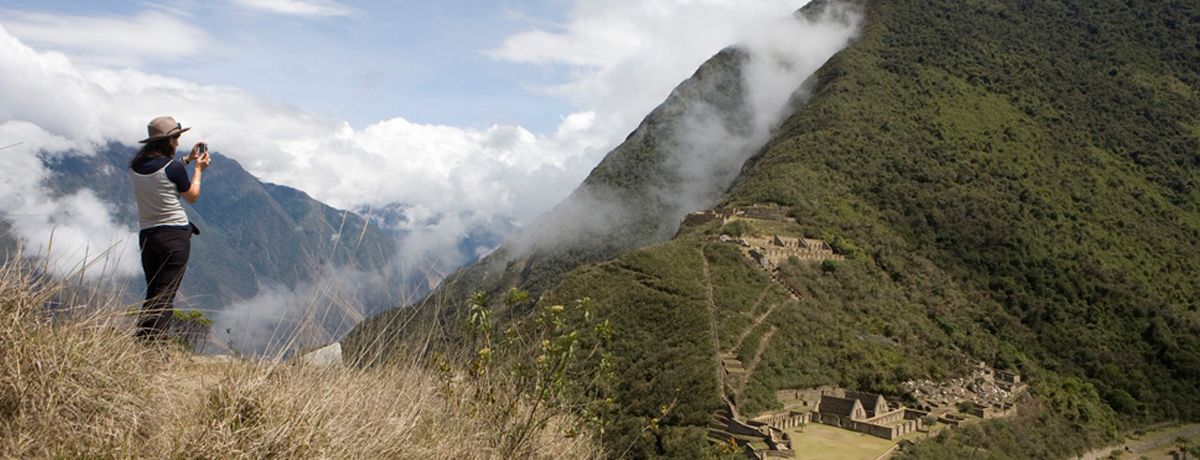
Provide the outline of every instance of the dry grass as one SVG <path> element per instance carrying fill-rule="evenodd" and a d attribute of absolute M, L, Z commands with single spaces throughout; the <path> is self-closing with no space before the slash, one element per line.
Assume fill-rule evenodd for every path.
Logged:
<path fill-rule="evenodd" d="M 180 350 L 145 347 L 129 336 L 128 320 L 117 305 L 73 306 L 62 284 L 43 284 L 13 263 L 0 269 L 0 458 L 499 458 L 596 458 L 604 456 L 595 438 L 586 434 L 566 437 L 559 428 L 575 424 L 568 416 L 561 417 L 519 446 L 505 445 L 507 428 L 486 415 L 495 412 L 491 406 L 514 401 L 485 401 L 467 396 L 482 394 L 472 381 L 447 381 L 418 362 L 361 369 L 337 367 L 319 368 L 279 362 L 193 356 Z"/>

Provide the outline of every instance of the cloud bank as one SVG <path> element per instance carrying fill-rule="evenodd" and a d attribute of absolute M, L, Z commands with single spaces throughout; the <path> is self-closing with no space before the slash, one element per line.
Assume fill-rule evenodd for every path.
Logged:
<path fill-rule="evenodd" d="M 12 225 L 11 231 L 24 239 L 23 255 L 42 257 L 53 272 L 62 275 L 82 272 L 86 277 L 109 276 L 129 276 L 138 273 L 140 269 L 136 238 L 125 224 L 115 221 L 109 212 L 109 206 L 87 189 L 69 195 L 59 196 L 43 185 L 49 174 L 42 160 L 65 154 L 47 152 L 71 152 L 76 155 L 90 154 L 87 147 L 48 132 L 32 123 L 9 120 L 0 125 L 0 147 L 5 147 L 0 153 L 0 167 L 4 180 L 0 180 L 0 216 Z"/>

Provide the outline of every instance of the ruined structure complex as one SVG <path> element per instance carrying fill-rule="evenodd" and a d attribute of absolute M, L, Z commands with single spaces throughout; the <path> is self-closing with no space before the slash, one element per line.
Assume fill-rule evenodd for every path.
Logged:
<path fill-rule="evenodd" d="M 899 404 L 890 405 L 882 395 L 849 391 L 843 392 L 835 391 L 820 396 L 819 400 L 813 404 L 814 410 L 810 412 L 790 411 L 771 413 L 754 418 L 752 422 L 765 424 L 782 429 L 788 429 L 807 423 L 819 423 L 842 428 L 889 440 L 895 440 L 907 434 L 925 428 L 922 419 L 927 413 L 907 408 Z"/>
<path fill-rule="evenodd" d="M 903 383 L 905 387 L 918 402 L 918 408 L 929 412 L 935 416 L 947 419 L 946 423 L 957 424 L 958 420 L 944 416 L 958 411 L 983 418 L 1002 417 L 1014 414 L 1016 401 L 1027 388 L 1026 384 L 1022 382 L 1019 374 L 1001 370 L 995 370 L 983 363 L 977 363 L 971 375 L 938 383 L 928 380 L 915 380 Z"/>
<path fill-rule="evenodd" d="M 821 240 L 805 238 L 792 238 L 775 235 L 769 238 L 748 238 L 744 239 L 749 247 L 748 255 L 768 271 L 775 269 L 793 257 L 801 261 L 844 260 L 844 256 L 835 254 L 829 244 Z"/>
<path fill-rule="evenodd" d="M 795 457 L 788 431 L 810 423 L 829 425 L 893 441 L 924 428 L 931 416 L 953 426 L 967 419 L 965 413 L 981 418 L 1005 416 L 1015 412 L 1015 396 L 1025 388 L 1018 374 L 994 370 L 981 364 L 972 377 L 935 384 L 929 381 L 908 382 L 908 389 L 918 401 L 917 407 L 908 407 L 877 394 L 830 388 L 794 390 L 798 404 L 785 404 L 785 411 L 764 414 L 748 420 L 740 416 L 736 403 L 776 330 L 774 325 L 764 332 L 753 361 L 746 365 L 736 356 L 743 340 L 753 329 L 760 326 L 778 305 L 772 306 L 738 337 L 730 348 L 722 348 L 717 332 L 715 295 L 707 258 L 703 258 L 704 275 L 708 284 L 708 305 L 711 315 L 710 334 L 717 353 L 715 357 L 716 373 L 725 407 L 713 414 L 709 435 L 715 442 L 735 442 L 748 456 L 759 459 Z M 778 234 L 791 232 L 788 225 L 779 225 L 793 220 L 776 206 L 753 206 L 741 208 L 729 208 L 692 213 L 686 217 L 681 229 L 714 223 L 725 225 L 739 220 L 760 221 L 758 225 L 742 227 L 733 232 L 736 236 L 721 233 L 718 237 L 721 241 L 740 245 L 741 253 L 770 274 L 773 281 L 787 290 L 794 299 L 801 299 L 802 293 L 779 279 L 779 267 L 789 261 L 814 262 L 845 260 L 829 243 L 818 239 L 785 236 Z M 756 230 L 770 235 L 752 234 Z"/>
<path fill-rule="evenodd" d="M 853 392 L 847 391 L 843 397 L 832 395 L 823 395 L 817 405 L 817 410 L 811 414 L 812 421 L 855 431 L 889 440 L 893 440 L 923 428 L 922 418 L 928 413 L 906 408 L 899 404 L 890 406 L 882 396 L 877 394 Z"/>
<path fill-rule="evenodd" d="M 765 270 L 772 271 L 792 258 L 803 261 L 845 260 L 844 256 L 835 253 L 830 244 L 818 239 L 772 235 L 768 237 L 747 235 L 741 238 L 735 238 L 723 235 L 719 238 L 723 241 L 735 241 L 743 247 L 743 253 L 755 261 Z M 757 205 L 748 207 L 738 207 L 710 210 L 691 213 L 686 216 L 681 226 L 681 230 L 714 222 L 724 225 L 740 219 L 780 222 L 794 222 L 794 219 L 788 217 L 782 208 L 769 205 Z"/>
<path fill-rule="evenodd" d="M 788 217 L 784 209 L 773 205 L 756 205 L 744 207 L 735 207 L 702 211 L 690 213 L 685 217 L 681 227 L 686 228 L 706 224 L 712 222 L 718 222 L 723 225 L 737 218 L 778 221 L 785 222 L 795 220 Z"/>
<path fill-rule="evenodd" d="M 731 416 L 731 408 L 714 415 L 714 436 L 733 436 L 746 450 L 748 456 L 759 459 L 791 457 L 795 455 L 787 431 L 811 423 L 819 423 L 866 434 L 888 440 L 896 440 L 910 433 L 924 429 L 924 418 L 929 413 L 908 408 L 899 403 L 891 404 L 881 395 L 871 393 L 835 390 L 821 392 L 819 399 L 810 404 L 803 404 L 813 409 L 808 411 L 788 410 L 764 414 L 743 422 Z"/>

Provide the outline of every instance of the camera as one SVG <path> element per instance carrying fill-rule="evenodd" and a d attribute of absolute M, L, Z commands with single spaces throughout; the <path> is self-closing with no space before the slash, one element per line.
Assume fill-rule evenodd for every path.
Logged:
<path fill-rule="evenodd" d="M 208 152 L 208 148 L 206 143 L 199 143 L 198 153 L 206 153 Z"/>

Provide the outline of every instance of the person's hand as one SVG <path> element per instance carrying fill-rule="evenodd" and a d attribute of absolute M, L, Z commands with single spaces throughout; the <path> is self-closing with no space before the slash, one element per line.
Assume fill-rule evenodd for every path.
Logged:
<path fill-rule="evenodd" d="M 208 152 L 204 152 L 206 153 L 199 154 L 197 160 L 196 167 L 202 170 L 207 169 L 211 162 L 211 156 Z"/>
<path fill-rule="evenodd" d="M 185 158 L 184 161 L 185 164 L 195 161 L 197 161 L 200 156 L 199 150 L 201 145 L 205 143 L 202 142 L 197 142 L 193 147 L 190 152 Z"/>

